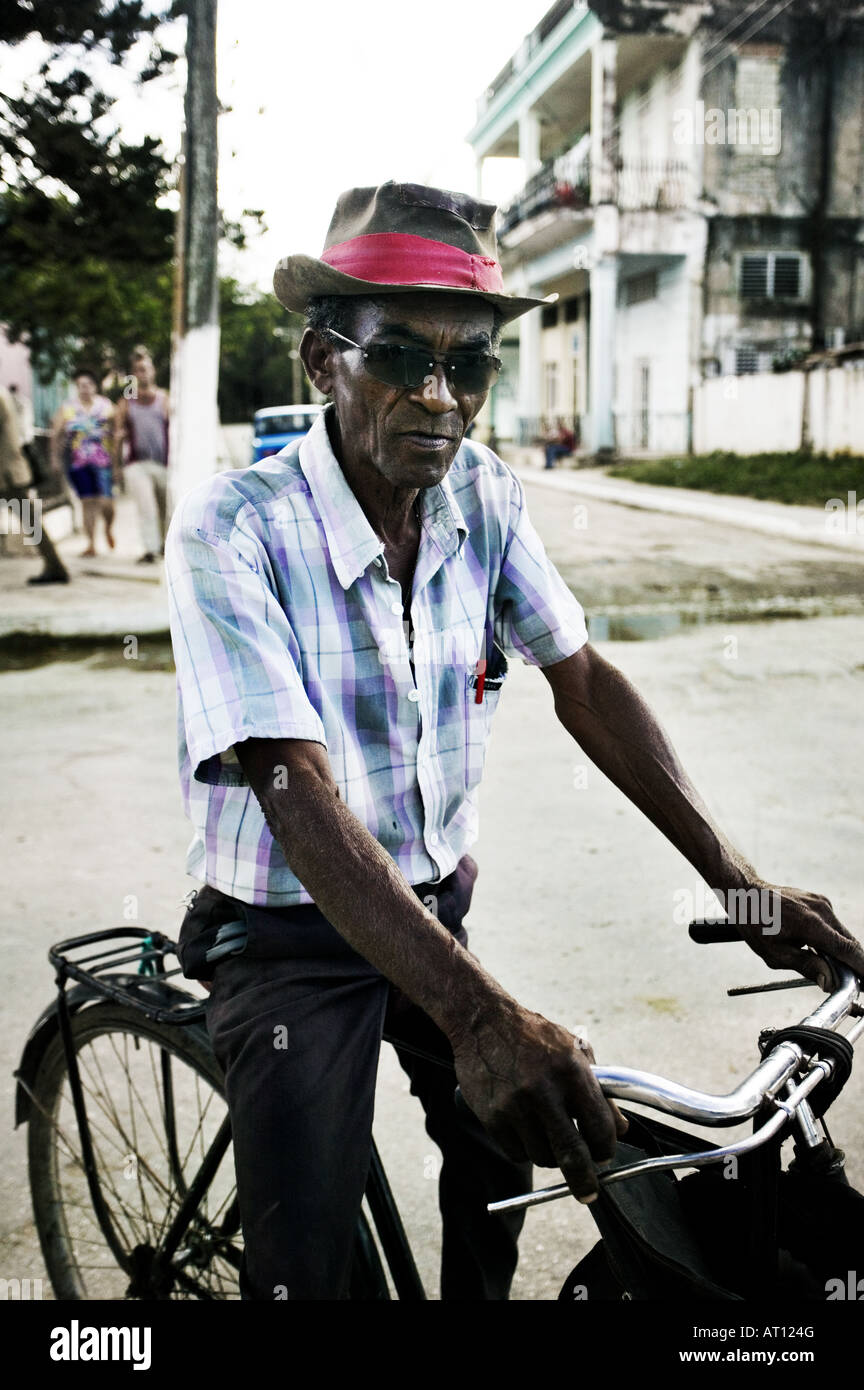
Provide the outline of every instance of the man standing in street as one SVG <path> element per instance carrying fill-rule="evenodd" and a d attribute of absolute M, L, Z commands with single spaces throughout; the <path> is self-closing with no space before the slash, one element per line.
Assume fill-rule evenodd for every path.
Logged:
<path fill-rule="evenodd" d="M 143 548 L 138 563 L 153 564 L 163 552 L 168 520 L 168 393 L 157 385 L 154 364 L 147 349 L 139 346 L 132 354 L 131 365 L 135 386 L 130 397 L 123 396 L 118 403 L 115 427 L 115 466 L 118 471 L 123 465 L 125 444 L 128 454 L 123 475 L 136 505 Z"/>
<path fill-rule="evenodd" d="M 593 761 L 720 892 L 763 887 L 760 877 L 715 825 L 653 714 L 627 680 L 590 646 L 582 608 L 548 558 L 528 516 L 522 483 L 501 458 L 465 437 L 498 374 L 501 326 L 540 303 L 504 293 L 491 205 L 443 189 L 389 183 L 341 195 L 320 260 L 296 254 L 278 264 L 274 284 L 280 302 L 307 317 L 300 353 L 310 380 L 331 402 L 301 442 L 245 470 L 218 474 L 182 499 L 169 532 L 166 563 L 178 685 L 181 780 L 194 835 L 186 867 L 203 885 L 180 930 L 184 971 L 212 981 L 207 1025 L 226 1080 L 245 1247 L 240 1286 L 246 1298 L 328 1300 L 348 1297 L 354 1234 L 369 1163 L 375 1082 L 382 1029 L 412 1050 L 399 1054 L 441 1153 L 442 1298 L 454 1300 L 507 1299 L 516 1261 L 520 1216 L 486 1213 L 486 1203 L 527 1190 L 531 1163 L 559 1167 L 580 1202 L 596 1199 L 598 1165 L 611 1159 L 626 1122 L 596 1084 L 590 1049 L 565 1028 L 521 1006 L 468 951 L 464 922 L 476 873 L 477 797 L 490 725 L 513 654 L 542 670 L 552 689 L 556 717 Z M 768 936 L 757 921 L 736 924 L 763 959 L 827 983 L 833 956 L 864 974 L 864 953 L 821 896 L 782 887 Z M 453 1099 L 457 1081 L 469 1110 Z"/>
<path fill-rule="evenodd" d="M 30 495 L 32 487 L 32 470 L 22 450 L 19 432 L 18 412 L 14 398 L 5 388 L 0 387 L 0 494 L 4 503 L 15 503 L 20 509 L 28 505 L 34 509 L 34 535 L 38 535 L 37 548 L 44 562 L 42 572 L 28 579 L 30 585 L 69 583 L 69 575 L 44 525 L 41 500 Z"/>

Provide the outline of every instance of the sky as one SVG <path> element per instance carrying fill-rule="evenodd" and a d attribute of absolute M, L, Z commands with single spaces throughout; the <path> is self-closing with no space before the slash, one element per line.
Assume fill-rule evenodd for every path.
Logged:
<path fill-rule="evenodd" d="M 220 103 L 231 109 L 219 117 L 220 203 L 228 217 L 237 218 L 245 208 L 263 209 L 268 230 L 244 254 L 226 248 L 220 267 L 244 283 L 269 290 L 276 260 L 297 251 L 319 256 L 338 193 L 347 188 L 397 179 L 475 192 L 475 164 L 465 136 L 476 120 L 476 99 L 551 5 L 551 0 L 328 0 L 287 0 L 218 0 L 217 77 Z M 119 74 L 107 75 L 121 97 L 115 110 L 126 140 L 156 134 L 171 156 L 179 150 L 185 71 L 180 63 L 172 75 L 130 92 Z M 482 193 L 493 201 L 506 201 L 523 182 L 518 160 L 488 161 Z M 3 63 L 6 82 L 24 81 L 38 67 L 39 46 L 25 43 Z M 182 47 L 185 24 L 179 23 L 166 37 Z"/>

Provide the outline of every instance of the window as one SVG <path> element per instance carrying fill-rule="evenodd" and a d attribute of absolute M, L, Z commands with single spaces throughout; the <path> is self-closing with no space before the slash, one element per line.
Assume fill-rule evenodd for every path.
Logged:
<path fill-rule="evenodd" d="M 783 254 L 769 253 L 760 255 L 742 255 L 740 263 L 739 288 L 740 296 L 745 299 L 784 298 L 789 299 L 800 299 L 803 293 L 802 257 L 795 254 Z"/>
<path fill-rule="evenodd" d="M 570 323 L 578 321 L 580 317 L 580 296 L 573 296 L 565 301 L 564 306 L 564 319 L 565 323 Z"/>
<path fill-rule="evenodd" d="M 780 80 L 780 59 L 774 45 L 755 45 L 737 55 L 735 77 L 735 108 L 727 113 L 727 142 L 733 146 L 737 155 L 773 156 L 779 152 L 781 131 Z"/>
<path fill-rule="evenodd" d="M 736 375 L 756 373 L 759 365 L 758 361 L 759 355 L 757 349 L 752 346 L 738 346 L 735 351 L 735 371 Z"/>
<path fill-rule="evenodd" d="M 556 303 L 555 305 L 544 307 L 541 311 L 541 318 L 542 328 L 553 328 L 557 326 L 558 318 L 558 307 Z"/>
<path fill-rule="evenodd" d="M 657 270 L 652 270 L 632 277 L 624 281 L 622 289 L 623 300 L 626 306 L 634 305 L 655 298 L 657 294 Z"/>

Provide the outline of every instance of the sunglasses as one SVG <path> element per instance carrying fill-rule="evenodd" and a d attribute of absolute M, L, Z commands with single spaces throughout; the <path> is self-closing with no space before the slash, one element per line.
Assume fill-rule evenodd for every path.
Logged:
<path fill-rule="evenodd" d="M 487 391 L 496 380 L 502 364 L 499 358 L 483 350 L 456 351 L 445 358 L 433 357 L 426 348 L 393 344 L 375 343 L 365 347 L 332 330 L 328 330 L 328 336 L 338 339 L 361 351 L 368 374 L 385 385 L 400 388 L 415 388 L 423 385 L 437 365 L 441 365 L 451 388 L 459 394 L 477 394 Z"/>

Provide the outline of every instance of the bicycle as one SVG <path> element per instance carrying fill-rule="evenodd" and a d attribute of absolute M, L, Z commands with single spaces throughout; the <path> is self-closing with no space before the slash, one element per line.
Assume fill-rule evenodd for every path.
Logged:
<path fill-rule="evenodd" d="M 206 1002 L 171 982 L 181 969 L 165 967 L 176 945 L 166 936 L 130 926 L 62 941 L 48 952 L 56 973 L 57 996 L 30 1032 L 16 1076 L 16 1124 L 28 1122 L 28 1164 L 35 1221 L 49 1276 L 57 1299 L 237 1299 L 242 1236 L 230 1151 L 231 1135 L 221 1076 L 205 1030 Z M 599 1173 L 600 1199 L 588 1207 L 603 1238 L 567 1278 L 558 1298 L 627 1299 L 668 1298 L 818 1297 L 819 1281 L 841 1256 L 835 1248 L 814 1253 L 782 1217 L 792 1185 L 818 1209 L 829 1191 L 845 1239 L 852 1223 L 864 1238 L 864 1198 L 845 1183 L 842 1153 L 832 1145 L 823 1117 L 850 1074 L 854 1042 L 864 1028 L 858 981 L 845 967 L 836 967 L 838 987 L 795 1027 L 761 1037 L 762 1062 L 727 1096 L 712 1096 L 646 1072 L 620 1067 L 594 1067 L 604 1094 L 701 1125 L 726 1126 L 753 1119 L 753 1134 L 728 1146 L 708 1146 L 695 1135 L 626 1110 L 632 1128 L 618 1147 L 615 1166 Z M 350 1293 L 353 1299 L 419 1301 L 426 1296 L 382 1162 L 374 1143 L 363 1210 L 357 1226 Z M 570 1195 L 564 1184 L 494 1203 L 490 1210 L 524 1207 Z M 689 934 L 699 942 L 740 939 L 726 924 L 692 923 Z M 794 1136 L 796 1161 L 783 1172 L 779 1148 Z M 724 1183 L 730 1162 L 741 1166 L 741 1184 Z M 754 988 L 761 991 L 807 984 L 797 979 Z M 682 1181 L 671 1176 L 678 1167 L 695 1170 Z M 838 1027 L 854 1019 L 845 1036 Z"/>

